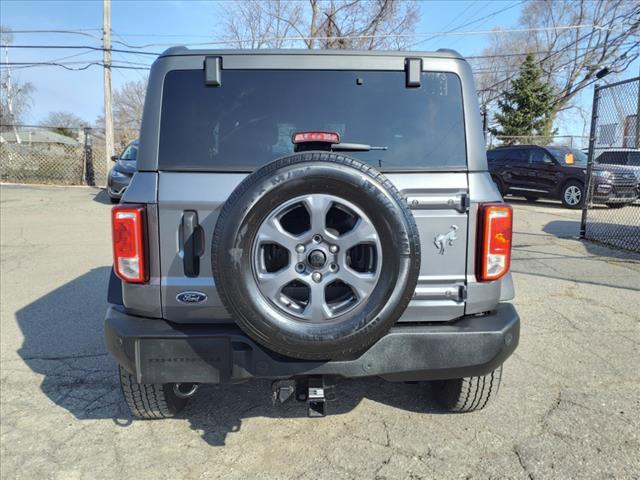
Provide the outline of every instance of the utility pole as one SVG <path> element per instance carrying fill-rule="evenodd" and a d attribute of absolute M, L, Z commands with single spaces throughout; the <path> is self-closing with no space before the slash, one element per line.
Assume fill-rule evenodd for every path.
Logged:
<path fill-rule="evenodd" d="M 114 154 L 114 135 L 113 124 L 112 99 L 111 40 L 111 0 L 103 0 L 103 41 L 104 103 L 105 133 L 105 169 L 106 174 L 105 179 L 105 186 L 107 181 L 111 164 L 111 158 Z"/>

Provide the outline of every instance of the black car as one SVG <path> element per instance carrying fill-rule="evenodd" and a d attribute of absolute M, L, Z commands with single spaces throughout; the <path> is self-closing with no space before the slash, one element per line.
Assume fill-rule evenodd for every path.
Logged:
<path fill-rule="evenodd" d="M 492 177 L 503 195 L 511 194 L 524 196 L 528 201 L 534 201 L 540 198 L 548 198 L 560 200 L 566 208 L 578 209 L 582 207 L 585 196 L 587 157 L 582 151 L 564 146 L 552 146 L 521 145 L 500 147 L 487 152 L 489 169 Z M 593 202 L 609 205 L 612 209 L 634 202 L 638 196 L 637 178 L 631 167 L 594 164 L 593 171 Z"/>
<path fill-rule="evenodd" d="M 108 176 L 107 189 L 108 194 L 112 203 L 118 203 L 129 184 L 137 167 L 138 138 L 129 143 L 120 156 L 112 156 L 112 159 L 115 163 Z"/>

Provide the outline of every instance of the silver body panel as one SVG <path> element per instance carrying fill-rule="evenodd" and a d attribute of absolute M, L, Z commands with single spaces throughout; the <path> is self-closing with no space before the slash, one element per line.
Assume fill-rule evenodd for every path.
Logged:
<path fill-rule="evenodd" d="M 211 241 L 218 215 L 227 198 L 248 173 L 195 173 L 158 171 L 158 154 L 162 89 L 165 76 L 170 70 L 203 69 L 205 56 L 220 56 L 222 60 L 221 80 L 224 86 L 224 69 L 299 69 L 404 70 L 405 58 L 422 58 L 423 71 L 452 72 L 459 76 L 462 85 L 468 167 L 467 171 L 386 172 L 387 176 L 407 200 L 416 221 L 421 239 L 422 259 L 418 283 L 414 296 L 399 322 L 442 322 L 493 309 L 499 301 L 512 298 L 513 290 L 510 275 L 497 282 L 478 283 L 474 276 L 478 202 L 499 201 L 500 196 L 488 173 L 480 115 L 470 67 L 461 57 L 450 53 L 384 52 L 379 53 L 283 51 L 260 53 L 245 51 L 191 51 L 184 49 L 172 49 L 154 63 L 149 80 L 138 154 L 138 170 L 124 196 L 124 202 L 151 204 L 148 223 L 151 273 L 151 281 L 146 285 L 123 284 L 123 299 L 126 308 L 136 314 L 164 318 L 177 323 L 233 322 L 220 301 L 211 272 Z M 180 229 L 185 210 L 195 211 L 204 232 L 205 249 L 200 259 L 200 273 L 196 278 L 184 275 Z M 176 297 L 187 290 L 205 293 L 207 300 L 196 305 L 181 303 Z M 453 230 L 457 239 L 442 249 L 436 245 L 436 238 Z"/>

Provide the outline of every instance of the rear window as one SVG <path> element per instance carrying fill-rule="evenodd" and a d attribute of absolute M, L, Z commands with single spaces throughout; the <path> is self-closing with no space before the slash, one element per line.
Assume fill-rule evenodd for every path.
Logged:
<path fill-rule="evenodd" d="M 295 131 L 332 131 L 340 134 L 341 142 L 366 144 L 388 149 L 345 153 L 384 170 L 412 170 L 428 168 L 465 168 L 466 160 L 463 109 L 460 79 L 455 74 L 423 72 L 421 88 L 405 88 L 405 72 L 269 70 L 223 70 L 221 87 L 206 86 L 203 69 L 169 72 L 164 81 L 159 152 L 159 166 L 161 170 L 210 171 L 250 171 L 270 161 L 293 152 L 291 137 Z"/>

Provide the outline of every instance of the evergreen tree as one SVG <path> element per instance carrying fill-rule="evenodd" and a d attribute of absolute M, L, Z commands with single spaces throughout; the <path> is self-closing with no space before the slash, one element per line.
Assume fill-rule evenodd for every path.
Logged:
<path fill-rule="evenodd" d="M 552 136 L 553 110 L 553 96 L 552 87 L 542 80 L 542 72 L 533 55 L 529 53 L 520 69 L 518 77 L 513 81 L 509 90 L 503 92 L 498 104 L 499 111 L 494 115 L 499 128 L 493 127 L 489 129 L 492 134 L 500 136 Z M 505 139 L 505 143 L 514 143 L 515 139 Z"/>

